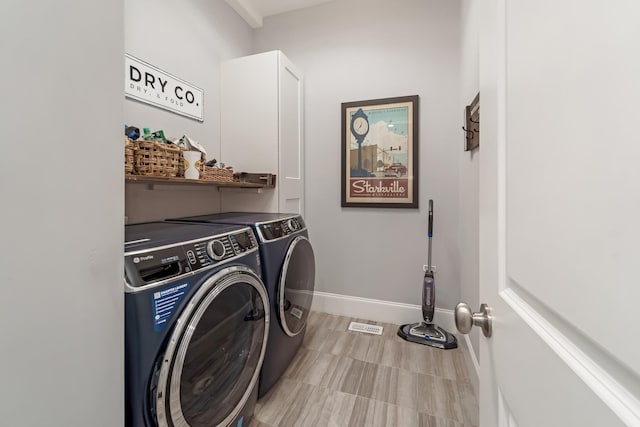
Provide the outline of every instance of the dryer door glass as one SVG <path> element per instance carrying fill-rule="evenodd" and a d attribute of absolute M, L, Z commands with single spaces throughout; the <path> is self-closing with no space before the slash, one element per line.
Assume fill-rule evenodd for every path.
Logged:
<path fill-rule="evenodd" d="M 194 301 L 181 335 L 172 339 L 178 340 L 173 353 L 169 377 L 162 395 L 159 383 L 158 398 L 164 400 L 163 417 L 172 421 L 168 425 L 195 427 L 225 425 L 232 421 L 244 405 L 256 384 L 264 353 L 268 331 L 268 298 L 261 282 L 252 276 L 231 274 L 220 280 L 198 301 Z"/>
<path fill-rule="evenodd" d="M 295 336 L 304 330 L 311 307 L 315 281 L 315 260 L 313 250 L 308 240 L 304 237 L 297 237 L 289 246 L 282 269 L 278 291 L 278 305 L 277 310 L 282 328 L 287 335 Z"/>

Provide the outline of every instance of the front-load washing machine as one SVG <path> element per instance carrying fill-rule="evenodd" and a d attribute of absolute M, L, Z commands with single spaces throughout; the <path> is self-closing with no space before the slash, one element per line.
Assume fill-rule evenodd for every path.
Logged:
<path fill-rule="evenodd" d="M 257 398 L 257 385 L 268 339 L 270 314 L 267 291 L 261 279 L 258 245 L 253 229 L 246 226 L 220 225 L 215 227 L 202 225 L 155 222 L 125 226 L 125 389 L 126 425 L 132 427 L 168 427 L 241 426 L 249 423 Z"/>
<path fill-rule="evenodd" d="M 254 229 L 258 238 L 262 263 L 263 278 L 268 291 L 271 308 L 271 319 L 279 319 L 271 322 L 269 339 L 259 383 L 259 397 L 263 396 L 277 381 L 287 368 L 302 343 L 306 327 L 306 323 L 311 307 L 315 281 L 315 260 L 312 247 L 309 242 L 307 229 L 303 218 L 297 214 L 267 213 L 252 213 L 232 212 L 182 218 L 173 221 L 204 223 L 231 224 L 250 226 Z"/>

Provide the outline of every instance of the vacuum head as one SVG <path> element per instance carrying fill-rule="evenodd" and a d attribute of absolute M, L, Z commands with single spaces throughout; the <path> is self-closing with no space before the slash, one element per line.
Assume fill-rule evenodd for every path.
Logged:
<path fill-rule="evenodd" d="M 457 340 L 455 336 L 442 328 L 434 324 L 422 322 L 417 323 L 401 325 L 396 334 L 407 341 L 442 349 L 453 349 L 457 348 Z"/>

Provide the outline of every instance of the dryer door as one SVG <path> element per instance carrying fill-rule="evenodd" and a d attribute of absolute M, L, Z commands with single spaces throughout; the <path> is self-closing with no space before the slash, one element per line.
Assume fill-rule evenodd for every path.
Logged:
<path fill-rule="evenodd" d="M 311 307 L 315 281 L 315 260 L 313 250 L 307 238 L 301 236 L 294 239 L 287 251 L 281 273 L 278 288 L 278 304 L 277 311 L 282 328 L 287 335 L 296 336 L 304 330 Z"/>
<path fill-rule="evenodd" d="M 160 426 L 190 427 L 228 425 L 240 413 L 256 384 L 262 364 L 268 333 L 269 314 L 268 297 L 261 281 L 249 268 L 231 267 L 220 271 L 204 283 L 182 313 L 171 336 L 164 356 L 160 363 L 158 379 L 154 397 L 156 417 Z"/>

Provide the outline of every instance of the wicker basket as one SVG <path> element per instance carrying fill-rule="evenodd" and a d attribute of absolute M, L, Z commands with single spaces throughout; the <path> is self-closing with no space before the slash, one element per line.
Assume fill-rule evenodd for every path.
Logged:
<path fill-rule="evenodd" d="M 134 170 L 134 154 L 135 144 L 129 138 L 125 137 L 124 141 L 125 149 L 125 157 L 124 162 L 125 174 L 132 174 Z"/>
<path fill-rule="evenodd" d="M 149 141 L 138 141 L 134 156 L 135 160 L 134 168 L 137 174 L 148 176 L 171 177 L 179 176 L 179 171 L 182 164 L 182 157 L 181 150 L 177 147 L 171 144 L 166 144 Z"/>
<path fill-rule="evenodd" d="M 233 170 L 229 169 L 209 167 L 205 165 L 204 171 L 201 175 L 201 179 L 207 181 L 224 183 L 233 182 Z"/>

